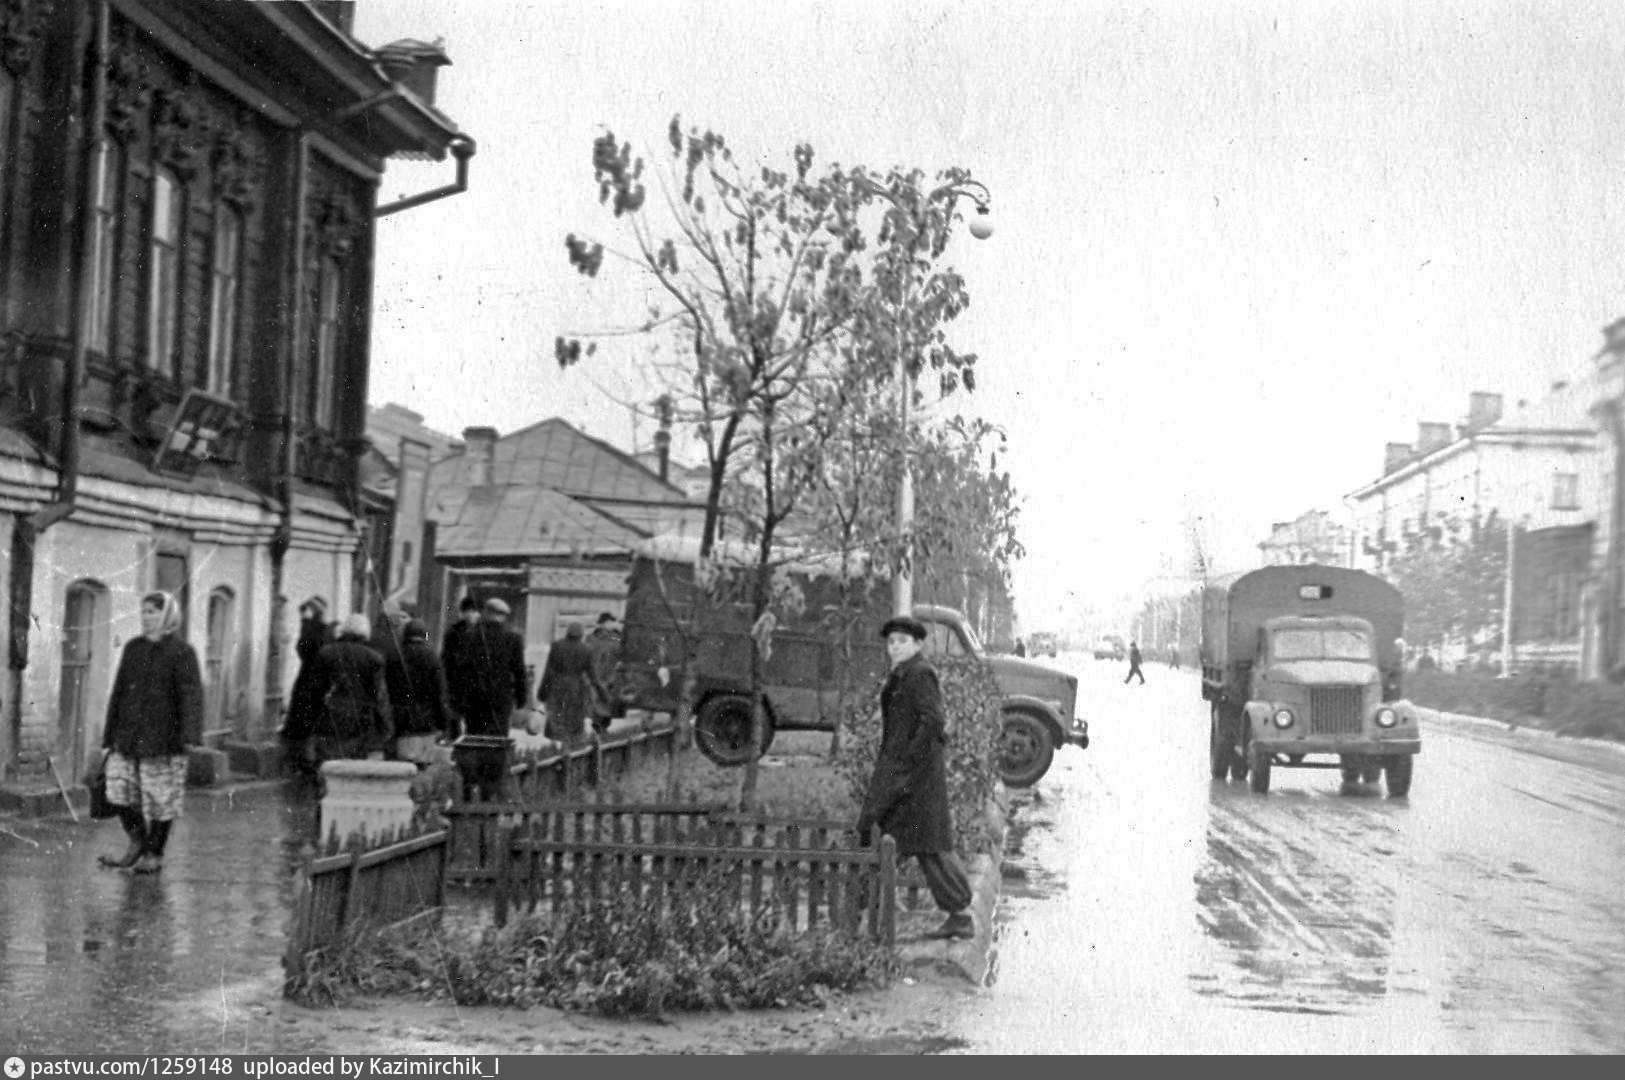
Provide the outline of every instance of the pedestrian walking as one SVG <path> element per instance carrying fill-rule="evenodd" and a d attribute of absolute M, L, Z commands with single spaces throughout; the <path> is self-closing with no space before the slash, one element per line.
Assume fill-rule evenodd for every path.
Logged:
<path fill-rule="evenodd" d="M 465 594 L 459 603 L 458 618 L 447 627 L 442 638 L 440 657 L 449 685 L 455 687 L 463 677 L 460 667 L 464 643 L 468 635 L 480 620 L 481 606 L 472 595 Z"/>
<path fill-rule="evenodd" d="M 399 649 L 385 660 L 385 681 L 395 733 L 395 758 L 416 763 L 420 770 L 434 763 L 436 743 L 449 731 L 455 733 L 460 726 L 449 705 L 447 687 L 441 662 L 429 645 L 427 628 L 421 620 L 409 619 L 403 624 Z"/>
<path fill-rule="evenodd" d="M 452 708 L 462 718 L 463 734 L 507 738 L 514 712 L 527 706 L 529 694 L 522 637 L 505 626 L 511 609 L 504 601 L 491 597 L 481 607 L 479 620 L 462 633 L 456 644 L 456 662 L 447 672 Z M 506 761 L 495 755 L 482 755 L 479 760 L 461 766 L 465 784 L 465 798 L 495 799 L 501 795 L 506 773 Z"/>
<path fill-rule="evenodd" d="M 608 697 L 596 674 L 594 653 L 583 639 L 584 626 L 575 621 L 567 626 L 565 637 L 551 645 L 537 692 L 538 699 L 546 704 L 546 736 L 568 746 L 575 746 L 584 739 L 586 721 L 592 711 L 595 693 L 601 697 Z"/>
<path fill-rule="evenodd" d="M 183 618 L 175 596 L 155 591 L 143 597 L 140 607 L 141 635 L 125 644 L 110 695 L 103 739 L 108 797 L 130 841 L 122 856 L 100 856 L 101 865 L 146 874 L 159 872 L 173 823 L 181 813 L 190 748 L 202 744 L 203 685 L 196 650 L 177 633 Z"/>
<path fill-rule="evenodd" d="M 1018 638 L 1015 643 L 1014 650 L 1014 655 L 1018 657 L 1025 657 L 1027 654 L 1027 649 L 1022 639 Z"/>
<path fill-rule="evenodd" d="M 969 908 L 974 893 L 956 855 L 946 776 L 947 731 L 938 675 L 920 652 L 927 633 L 923 623 L 906 615 L 889 619 L 881 628 L 892 667 L 881 692 L 882 740 L 858 821 L 860 844 L 869 846 L 873 827 L 895 840 L 899 856 L 916 859 L 937 907 L 948 915 L 945 921 L 926 936 L 937 938 L 967 938 L 976 936 L 975 920 Z"/>
<path fill-rule="evenodd" d="M 321 715 L 317 722 L 312 745 L 312 759 L 317 772 L 327 760 L 381 758 L 393 747 L 393 725 L 384 671 L 385 659 L 370 642 L 373 635 L 369 618 L 357 612 L 343 620 L 336 641 L 322 647 L 315 659 L 312 692 L 321 703 Z"/>
<path fill-rule="evenodd" d="M 1130 667 L 1128 674 L 1123 681 L 1126 686 L 1134 677 L 1139 676 L 1141 686 L 1145 681 L 1141 667 L 1141 654 L 1136 642 L 1131 641 L 1128 653 L 1128 658 Z"/>
<path fill-rule="evenodd" d="M 299 668 L 291 688 L 283 725 L 280 733 L 285 759 L 298 774 L 308 779 L 312 774 L 310 744 L 321 709 L 320 699 L 313 696 L 311 690 L 315 657 L 322 647 L 334 641 L 334 632 L 326 617 L 326 603 L 319 597 L 312 596 L 299 606 L 300 628 L 295 647 Z"/>
<path fill-rule="evenodd" d="M 593 702 L 592 714 L 594 730 L 601 734 L 607 731 L 613 718 L 614 705 L 609 692 L 622 647 L 622 636 L 618 621 L 613 613 L 603 611 L 598 618 L 596 627 L 585 641 L 593 656 L 593 669 L 597 679 L 597 692 Z"/>

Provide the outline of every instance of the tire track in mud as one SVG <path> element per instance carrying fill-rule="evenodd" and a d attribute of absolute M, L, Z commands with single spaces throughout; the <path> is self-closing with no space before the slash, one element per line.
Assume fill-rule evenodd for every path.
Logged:
<path fill-rule="evenodd" d="M 1267 800 L 1215 786 L 1208 836 L 1208 859 L 1196 875 L 1198 921 L 1217 948 L 1212 969 L 1191 980 L 1197 993 L 1229 1004 L 1270 1011 L 1343 1015 L 1359 1011 L 1388 992 L 1394 894 L 1389 865 L 1394 850 L 1386 831 L 1372 828 L 1381 821 L 1349 805 L 1336 805 L 1319 793 L 1292 794 Z"/>

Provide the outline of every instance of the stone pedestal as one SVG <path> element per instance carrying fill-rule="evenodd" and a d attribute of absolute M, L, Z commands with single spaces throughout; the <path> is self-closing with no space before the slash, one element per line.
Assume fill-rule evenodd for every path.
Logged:
<path fill-rule="evenodd" d="M 326 761 L 320 769 L 325 788 L 320 809 L 323 844 L 336 836 L 342 843 L 359 832 L 371 843 L 387 832 L 402 832 L 411 824 L 414 809 L 410 788 L 419 771 L 412 762 L 353 760 Z"/>

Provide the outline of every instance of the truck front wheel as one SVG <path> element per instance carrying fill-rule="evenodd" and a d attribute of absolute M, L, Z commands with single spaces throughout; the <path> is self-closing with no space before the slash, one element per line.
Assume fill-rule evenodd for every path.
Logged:
<path fill-rule="evenodd" d="M 1026 712 L 1007 711 L 1003 713 L 999 750 L 999 767 L 1002 779 L 1007 786 L 1018 788 L 1030 787 L 1046 774 L 1052 763 L 1055 750 L 1054 742 L 1046 724 Z"/>
<path fill-rule="evenodd" d="M 698 711 L 695 722 L 695 743 L 706 758 L 721 767 L 735 767 L 747 763 L 751 755 L 751 728 L 752 708 L 750 698 L 734 694 L 723 694 L 708 698 Z M 765 715 L 762 736 L 762 753 L 766 753 L 772 742 L 774 731 L 771 715 Z"/>
<path fill-rule="evenodd" d="M 1215 780 L 1224 780 L 1229 770 L 1233 747 L 1225 735 L 1219 705 L 1213 704 L 1210 716 L 1210 777 Z"/>
<path fill-rule="evenodd" d="M 1273 755 L 1266 753 L 1257 754 L 1252 764 L 1250 785 L 1253 792 L 1261 794 L 1268 794 L 1272 773 Z"/>

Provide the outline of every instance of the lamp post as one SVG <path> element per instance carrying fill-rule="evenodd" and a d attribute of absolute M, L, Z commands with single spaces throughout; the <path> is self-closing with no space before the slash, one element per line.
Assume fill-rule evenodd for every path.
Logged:
<path fill-rule="evenodd" d="M 914 513 L 913 471 L 905 450 L 896 497 L 895 524 L 903 549 L 892 583 L 893 613 L 900 615 L 911 615 L 913 605 L 911 536 Z M 979 241 L 992 235 L 993 223 L 990 213 L 991 192 L 978 181 L 965 179 L 943 184 L 923 196 L 922 204 L 927 205 L 940 200 L 967 197 L 975 202 L 977 210 L 967 229 Z M 929 233 L 923 228 L 915 211 L 890 189 L 860 176 L 857 184 L 868 193 L 887 199 L 898 211 L 916 216 L 908 251 L 911 276 L 914 258 L 929 242 Z M 898 386 L 900 430 L 906 440 L 909 427 L 912 380 L 908 365 L 908 350 L 900 331 L 895 360 L 895 378 Z M 907 304 L 907 289 L 899 299 L 900 308 Z"/>

